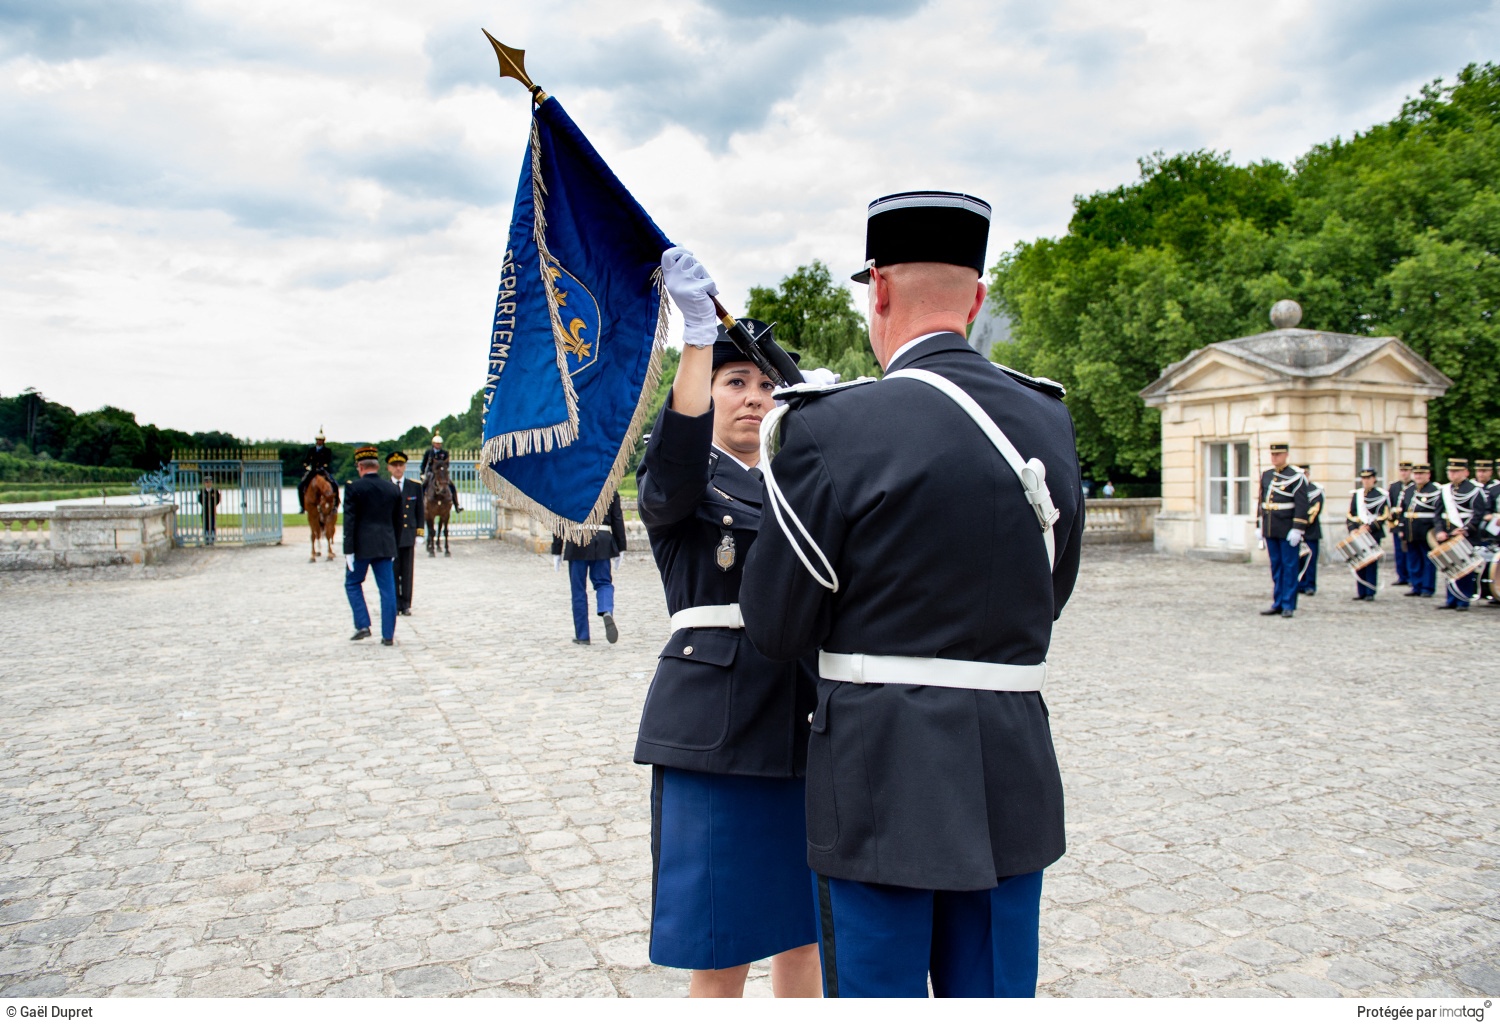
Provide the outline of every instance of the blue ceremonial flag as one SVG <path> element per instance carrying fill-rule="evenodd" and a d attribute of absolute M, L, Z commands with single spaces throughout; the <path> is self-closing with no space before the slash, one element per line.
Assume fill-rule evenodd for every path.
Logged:
<path fill-rule="evenodd" d="M 483 479 L 495 494 L 545 517 L 559 534 L 578 536 L 580 524 L 599 523 L 631 458 L 660 374 L 667 331 L 667 305 L 660 275 L 660 255 L 671 243 L 615 176 L 554 97 L 534 107 L 529 151 L 522 167 L 496 305 L 484 398 Z"/>

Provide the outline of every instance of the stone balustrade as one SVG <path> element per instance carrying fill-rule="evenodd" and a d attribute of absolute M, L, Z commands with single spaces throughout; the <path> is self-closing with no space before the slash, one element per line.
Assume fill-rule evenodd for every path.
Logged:
<path fill-rule="evenodd" d="M 171 504 L 140 506 L 116 505 L 60 506 L 48 512 L 0 510 L 0 570 L 40 570 L 119 565 L 142 565 L 156 562 L 171 548 L 176 506 Z"/>
<path fill-rule="evenodd" d="M 1125 499 L 1090 499 L 1086 500 L 1084 543 L 1151 542 L 1154 537 L 1154 519 L 1161 508 L 1161 500 L 1157 498 Z"/>

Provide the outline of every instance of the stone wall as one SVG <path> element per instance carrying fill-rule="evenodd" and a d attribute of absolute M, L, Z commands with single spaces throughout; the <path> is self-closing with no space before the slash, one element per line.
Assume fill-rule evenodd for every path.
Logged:
<path fill-rule="evenodd" d="M 1086 501 L 1084 544 L 1102 543 L 1153 542 L 1156 517 L 1162 506 L 1162 500 L 1157 498 L 1135 499 L 1090 499 Z"/>
<path fill-rule="evenodd" d="M 176 507 L 172 504 L 141 506 L 107 505 L 87 506 L 60 506 L 49 512 L 0 510 L 0 570 L 34 570 L 123 565 L 143 565 L 157 562 L 172 546 Z"/>

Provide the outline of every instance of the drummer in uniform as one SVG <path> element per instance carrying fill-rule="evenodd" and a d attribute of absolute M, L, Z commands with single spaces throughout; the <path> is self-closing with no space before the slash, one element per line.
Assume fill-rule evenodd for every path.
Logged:
<path fill-rule="evenodd" d="M 1412 461 L 1401 461 L 1398 466 L 1398 479 L 1390 483 L 1387 489 L 1388 517 L 1395 524 L 1391 532 L 1394 548 L 1394 568 L 1396 575 L 1395 585 L 1408 585 L 1408 567 L 1404 534 L 1401 521 L 1408 504 L 1410 495 L 1415 487 L 1412 481 Z"/>
<path fill-rule="evenodd" d="M 1299 559 L 1299 593 L 1308 596 L 1315 595 L 1317 587 L 1317 574 L 1320 557 L 1321 537 L 1321 517 L 1325 496 L 1324 489 L 1310 478 L 1311 465 L 1305 463 L 1300 466 L 1307 483 L 1309 501 L 1308 524 L 1304 539 L 1310 554 L 1304 566 Z"/>
<path fill-rule="evenodd" d="M 762 525 L 760 420 L 774 408 L 773 383 L 729 341 L 714 312 L 715 285 L 700 262 L 684 248 L 663 253 L 664 285 L 685 318 L 683 352 L 669 397 L 654 426 L 638 474 L 638 507 L 664 586 L 672 628 L 645 700 L 633 758 L 652 767 L 652 903 L 649 957 L 653 963 L 690 969 L 690 997 L 742 996 L 749 963 L 770 957 L 772 991 L 779 997 L 820 997 L 814 890 L 807 866 L 804 788 L 807 742 L 816 684 L 810 665 L 766 659 L 745 637 L 739 605 L 741 574 Z M 747 319 L 741 322 L 757 334 L 768 326 Z"/>
<path fill-rule="evenodd" d="M 1273 582 L 1273 602 L 1261 615 L 1293 618 L 1297 603 L 1300 563 L 1300 547 L 1308 525 L 1309 498 L 1307 481 L 1300 469 L 1289 463 L 1289 444 L 1273 442 L 1269 448 L 1272 467 L 1263 471 L 1260 482 L 1257 516 L 1258 531 L 1266 544 Z"/>
<path fill-rule="evenodd" d="M 1495 548 L 1500 545 L 1500 481 L 1494 478 L 1495 461 L 1488 459 L 1475 459 L 1474 464 L 1475 482 L 1484 490 L 1487 508 L 1484 524 L 1480 532 L 1480 542 L 1490 550 L 1489 559 L 1495 561 Z M 1487 596 L 1487 602 L 1492 605 L 1500 605 L 1500 600 L 1491 594 Z"/>
<path fill-rule="evenodd" d="M 1441 495 L 1439 486 L 1431 481 L 1431 466 L 1427 463 L 1418 463 L 1413 466 L 1414 486 L 1404 512 L 1404 526 L 1408 567 L 1408 580 L 1411 587 L 1406 596 L 1430 597 L 1434 595 L 1436 584 L 1436 569 L 1428 556 L 1429 549 L 1428 534 L 1433 530 Z"/>
<path fill-rule="evenodd" d="M 1389 495 L 1376 486 L 1376 472 L 1373 467 L 1360 470 L 1360 488 L 1352 489 L 1346 525 L 1350 532 L 1358 531 L 1362 526 L 1368 530 L 1372 538 L 1378 543 L 1384 538 L 1384 526 L 1389 508 Z M 1373 601 L 1378 587 L 1378 560 L 1355 570 L 1357 591 L 1354 601 Z"/>
<path fill-rule="evenodd" d="M 1449 482 L 1441 487 L 1435 527 L 1435 538 L 1440 544 L 1456 537 L 1464 537 L 1472 544 L 1479 540 L 1487 508 L 1484 490 L 1469 478 L 1468 460 L 1464 458 L 1450 458 L 1447 462 L 1446 471 Z M 1448 582 L 1444 609 L 1467 610 L 1477 591 L 1477 576 L 1475 571 Z"/>

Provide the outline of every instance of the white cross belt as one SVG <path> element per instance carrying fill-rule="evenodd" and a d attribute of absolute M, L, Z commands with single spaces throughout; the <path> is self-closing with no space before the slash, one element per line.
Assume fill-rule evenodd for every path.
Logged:
<path fill-rule="evenodd" d="M 819 674 L 823 679 L 862 683 L 902 684 L 1012 692 L 1041 692 L 1047 676 L 1047 664 L 1017 665 L 933 658 L 834 653 L 819 651 Z"/>

